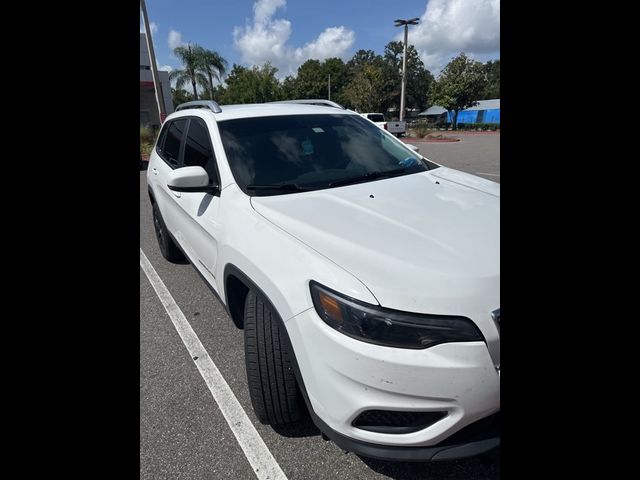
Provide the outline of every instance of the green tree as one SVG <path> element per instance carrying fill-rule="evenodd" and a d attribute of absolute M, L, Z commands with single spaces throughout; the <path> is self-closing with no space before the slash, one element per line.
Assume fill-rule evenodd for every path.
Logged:
<path fill-rule="evenodd" d="M 424 64 L 420 58 L 418 52 L 413 45 L 408 45 L 407 52 L 407 67 L 406 78 L 405 107 L 422 110 L 428 106 L 428 93 L 434 78 L 430 71 L 425 68 Z M 402 60 L 404 48 L 403 42 L 391 41 L 385 47 L 383 59 L 393 68 L 393 79 L 399 84 L 398 93 L 393 98 L 393 102 L 399 109 L 400 103 Z"/>
<path fill-rule="evenodd" d="M 379 66 L 371 64 L 360 67 L 342 92 L 341 99 L 345 106 L 355 109 L 360 112 L 386 112 L 391 97 L 389 96 L 390 87 L 388 77 L 385 73 L 384 69 Z"/>
<path fill-rule="evenodd" d="M 201 71 L 201 58 L 199 54 L 202 48 L 197 45 L 187 45 L 186 47 L 180 46 L 174 49 L 175 56 L 180 60 L 183 65 L 182 69 L 173 70 L 169 75 L 170 79 L 175 82 L 175 88 L 179 90 L 187 83 L 191 83 L 193 91 L 194 99 L 198 100 L 197 85 L 207 85 L 207 80 Z"/>
<path fill-rule="evenodd" d="M 223 76 L 226 72 L 228 65 L 227 61 L 217 52 L 199 46 L 196 52 L 198 59 L 199 68 L 202 72 L 207 77 L 208 81 L 207 85 L 208 89 L 209 98 L 213 100 L 214 99 L 213 95 L 214 89 L 213 80 L 214 78 L 221 82 Z"/>
<path fill-rule="evenodd" d="M 443 70 L 437 80 L 433 83 L 431 91 L 431 99 L 433 103 L 441 106 L 452 113 L 452 129 L 457 130 L 457 119 L 459 111 L 468 108 L 477 104 L 477 100 L 482 96 L 486 87 L 485 71 L 483 65 L 461 53 L 458 57 L 454 58 Z"/>
<path fill-rule="evenodd" d="M 295 78 L 291 77 L 287 77 L 283 83 L 283 91 L 292 94 L 291 99 L 312 98 L 328 98 L 329 92 L 329 76 L 331 76 L 331 95 L 333 99 L 338 98 L 342 89 L 346 83 L 347 75 L 346 67 L 343 61 L 339 58 L 329 58 L 322 62 L 312 59 L 305 62 L 299 67 Z M 287 91 L 290 86 L 292 86 L 292 92 Z"/>
<path fill-rule="evenodd" d="M 225 98 L 226 90 L 225 86 L 220 84 L 214 87 L 210 97 L 211 98 L 219 102 L 220 102 Z"/>
<path fill-rule="evenodd" d="M 321 62 L 318 60 L 311 59 L 306 61 L 298 68 L 294 86 L 294 95 L 296 99 L 307 98 L 327 98 L 327 78 L 324 74 Z"/>
<path fill-rule="evenodd" d="M 482 99 L 493 99 L 500 98 L 500 59 L 495 60 L 491 60 L 484 64 L 484 67 L 487 85 Z"/>
<path fill-rule="evenodd" d="M 336 57 L 332 57 L 325 60 L 322 65 L 322 71 L 323 75 L 327 80 L 327 92 L 328 90 L 328 80 L 330 75 L 331 89 L 331 99 L 339 99 L 343 90 L 347 83 L 348 79 L 347 69 L 346 65 L 342 59 Z M 327 96 L 328 98 L 328 91 Z"/>
<path fill-rule="evenodd" d="M 183 89 L 179 89 L 171 88 L 172 99 L 174 108 L 180 104 L 185 103 L 194 99 L 193 95 Z"/>
<path fill-rule="evenodd" d="M 329 92 L 329 75 L 331 79 L 331 98 L 335 100 L 339 98 L 342 89 L 347 81 L 347 69 L 345 63 L 339 58 L 329 58 L 321 62 L 319 60 L 311 59 L 306 61 L 299 67 L 295 76 L 288 76 L 281 82 L 281 93 L 283 99 L 321 98 L 324 99 L 328 98 Z"/>
<path fill-rule="evenodd" d="M 226 79 L 227 86 L 224 92 L 222 102 L 228 104 L 259 103 L 280 100 L 282 95 L 280 83 L 276 77 L 277 69 L 267 62 L 261 67 L 248 68 L 235 64 Z"/>
<path fill-rule="evenodd" d="M 347 63 L 347 67 L 350 71 L 350 73 L 355 74 L 361 68 L 367 65 L 373 64 L 381 60 L 380 56 L 375 54 L 374 50 L 367 50 L 361 49 L 357 51 Z"/>
<path fill-rule="evenodd" d="M 398 73 L 394 72 L 394 68 L 379 55 L 370 50 L 358 50 L 347 63 L 345 68 L 346 84 L 339 97 L 339 102 L 350 108 L 354 108 L 360 111 L 377 112 L 386 112 L 393 104 L 393 98 L 400 93 L 400 78 Z"/>
<path fill-rule="evenodd" d="M 286 100 L 297 99 L 296 93 L 295 88 L 296 90 L 296 79 L 293 75 L 288 75 L 281 83 L 281 97 Z"/>

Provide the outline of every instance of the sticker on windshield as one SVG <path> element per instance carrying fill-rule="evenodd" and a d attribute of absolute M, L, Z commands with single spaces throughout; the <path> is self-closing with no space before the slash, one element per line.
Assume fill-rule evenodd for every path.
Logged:
<path fill-rule="evenodd" d="M 318 127 L 314 127 L 312 128 L 315 133 L 324 133 L 324 130 L 322 128 Z"/>

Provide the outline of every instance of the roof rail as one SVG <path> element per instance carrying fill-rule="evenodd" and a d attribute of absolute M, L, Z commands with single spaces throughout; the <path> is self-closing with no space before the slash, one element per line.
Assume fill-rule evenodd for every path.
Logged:
<path fill-rule="evenodd" d="M 176 111 L 194 108 L 207 108 L 214 113 L 221 113 L 222 110 L 218 103 L 212 100 L 199 100 L 195 101 L 192 101 L 181 104 L 177 106 Z"/>
<path fill-rule="evenodd" d="M 319 106 L 328 106 L 342 109 L 346 109 L 341 105 L 332 101 L 324 99 L 299 99 L 297 100 L 290 100 L 270 102 L 271 103 L 288 103 L 307 104 Z"/>

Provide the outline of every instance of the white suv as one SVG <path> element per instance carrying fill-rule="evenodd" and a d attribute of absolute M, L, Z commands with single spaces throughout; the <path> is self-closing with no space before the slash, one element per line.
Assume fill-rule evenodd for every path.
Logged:
<path fill-rule="evenodd" d="M 484 452 L 499 445 L 500 345 L 499 184 L 438 165 L 352 111 L 335 106 L 287 103 L 220 106 L 211 100 L 182 104 L 165 121 L 149 163 L 147 178 L 156 232 L 162 254 L 170 262 L 186 256 L 221 301 L 235 325 L 244 330 L 246 368 L 252 404 L 260 422 L 274 424 L 296 422 L 307 409 L 319 430 L 345 450 L 380 459 L 415 460 L 458 458 Z"/>

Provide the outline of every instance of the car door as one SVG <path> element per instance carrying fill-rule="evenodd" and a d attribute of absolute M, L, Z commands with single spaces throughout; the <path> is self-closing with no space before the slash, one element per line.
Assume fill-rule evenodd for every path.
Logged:
<path fill-rule="evenodd" d="M 179 228 L 180 220 L 180 208 L 176 202 L 181 193 L 170 190 L 167 183 L 169 175 L 173 170 L 181 166 L 181 156 L 184 145 L 184 139 L 188 122 L 188 118 L 179 118 L 169 121 L 163 128 L 156 149 L 153 153 L 149 163 L 147 177 L 165 224 L 178 243 L 183 244 L 183 237 Z"/>
<path fill-rule="evenodd" d="M 180 208 L 180 228 L 182 232 L 187 252 L 191 260 L 202 273 L 211 280 L 215 280 L 215 269 L 217 258 L 219 234 L 219 216 L 218 211 L 220 202 L 219 189 L 215 193 L 193 192 L 183 192 L 176 200 Z M 220 185 L 219 175 L 214 151 L 208 126 L 202 118 L 196 117 L 190 117 L 183 149 L 182 166 L 201 166 L 208 172 L 210 185 Z"/>

